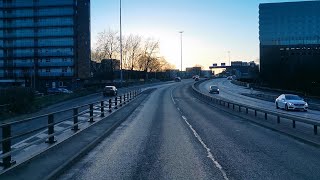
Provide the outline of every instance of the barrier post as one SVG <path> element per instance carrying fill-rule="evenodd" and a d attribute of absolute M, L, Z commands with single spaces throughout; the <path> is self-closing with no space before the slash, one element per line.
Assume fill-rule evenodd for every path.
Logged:
<path fill-rule="evenodd" d="M 72 130 L 77 131 L 79 130 L 78 125 L 78 108 L 73 108 L 73 126 Z"/>
<path fill-rule="evenodd" d="M 93 117 L 93 104 L 91 104 L 89 105 L 90 111 L 90 118 L 89 122 L 92 123 L 94 122 Z"/>
<path fill-rule="evenodd" d="M 53 134 L 54 134 L 54 116 L 53 114 L 49 114 L 48 117 L 48 136 L 49 136 L 47 141 L 45 142 L 51 144 L 52 144 L 56 142 L 56 141 Z"/>
<path fill-rule="evenodd" d="M 104 113 L 104 101 L 101 101 L 101 105 L 100 103 L 101 107 L 100 109 L 101 111 L 101 115 L 99 116 L 104 117 L 105 116 Z"/>
<path fill-rule="evenodd" d="M 2 154 L 5 154 L 11 152 L 11 125 L 9 124 L 2 126 L 2 140 L 5 140 L 3 141 L 2 142 Z M 12 160 L 12 158 L 11 154 L 3 158 L 2 161 L 0 164 L 0 165 L 4 167 L 5 169 L 10 167 L 14 164 L 16 163 L 16 162 Z"/>

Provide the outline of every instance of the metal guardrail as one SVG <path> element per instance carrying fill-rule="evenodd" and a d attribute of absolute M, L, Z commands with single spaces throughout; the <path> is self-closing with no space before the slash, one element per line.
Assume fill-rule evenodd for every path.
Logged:
<path fill-rule="evenodd" d="M 135 98 L 141 94 L 141 89 L 138 89 L 127 92 L 122 95 L 110 98 L 106 101 L 104 100 L 91 103 L 51 113 L 21 120 L 13 122 L 2 124 L 0 126 L 2 130 L 2 136 L 0 142 L 2 146 L 2 154 L 0 155 L 0 159 L 3 159 L 0 163 L 5 169 L 11 167 L 15 162 L 12 158 L 12 154 L 23 149 L 40 142 L 44 142 L 50 144 L 52 144 L 56 142 L 55 136 L 58 134 L 55 131 L 55 127 L 60 123 L 69 120 L 73 120 L 73 125 L 69 128 L 64 129 L 67 130 L 72 129 L 76 133 L 79 129 L 79 125 L 82 123 L 87 122 L 91 123 L 95 122 L 93 117 L 104 117 L 106 112 L 110 113 L 114 110 L 122 107 L 130 101 Z M 12 149 L 12 140 L 29 135 L 47 129 L 47 136 L 28 144 L 13 150 Z M 12 132 L 13 127 L 18 124 L 27 123 L 33 120 L 39 119 L 40 118 L 47 118 L 47 124 L 44 126 L 32 129 L 25 132 L 20 132 L 17 134 L 13 135 Z M 55 118 L 56 115 L 60 113 L 65 113 L 69 111 L 73 112 L 71 116 L 57 121 Z M 79 120 L 79 116 L 88 113 L 91 115 L 85 120 Z M 78 110 L 82 108 L 89 108 L 81 112 Z M 98 110 L 99 114 L 94 115 L 94 110 Z"/>
<path fill-rule="evenodd" d="M 245 110 L 246 114 L 249 114 L 249 110 L 254 111 L 254 114 L 256 118 L 258 112 L 263 113 L 264 115 L 265 120 L 267 120 L 269 115 L 275 116 L 277 119 L 277 123 L 280 124 L 281 120 L 282 119 L 286 119 L 292 121 L 292 127 L 296 129 L 296 122 L 299 122 L 311 125 L 313 126 L 313 134 L 316 135 L 318 134 L 318 126 L 320 126 L 320 121 L 315 119 L 307 118 L 296 117 L 292 115 L 284 114 L 277 112 L 272 111 L 267 109 L 259 108 L 252 106 L 235 102 L 230 101 L 220 98 L 213 97 L 203 93 L 195 87 L 204 81 L 200 81 L 198 82 L 193 84 L 192 87 L 193 91 L 197 96 L 203 100 L 225 107 L 235 109 L 233 110 L 238 109 L 238 112 L 242 112 L 242 110 Z"/>

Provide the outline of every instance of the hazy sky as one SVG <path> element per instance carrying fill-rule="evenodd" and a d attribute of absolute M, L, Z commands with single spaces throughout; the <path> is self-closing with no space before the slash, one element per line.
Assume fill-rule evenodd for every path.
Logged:
<path fill-rule="evenodd" d="M 180 69 L 180 36 L 179 31 L 183 30 L 183 68 L 192 66 L 196 64 L 202 64 L 206 69 L 213 63 L 218 63 L 225 62 L 229 65 L 228 56 L 228 51 L 230 51 L 231 60 L 257 60 L 259 56 L 258 21 L 258 9 L 259 3 L 276 2 L 286 2 L 279 0 L 178 0 L 122 0 L 122 30 L 124 35 L 131 34 L 137 34 L 146 37 L 152 37 L 160 41 L 160 53 L 170 62 Z M 119 0 L 91 0 L 91 24 L 92 48 L 96 41 L 97 33 L 107 29 L 119 30 Z"/>

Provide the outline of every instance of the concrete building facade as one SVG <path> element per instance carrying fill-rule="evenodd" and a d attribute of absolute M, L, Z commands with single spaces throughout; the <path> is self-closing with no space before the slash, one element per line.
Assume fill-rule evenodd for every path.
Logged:
<path fill-rule="evenodd" d="M 90 0 L 2 0 L 0 3 L 0 84 L 7 86 L 10 85 L 21 85 L 30 86 L 38 89 L 42 89 L 56 87 L 68 87 L 72 86 L 78 82 L 90 77 Z"/>
<path fill-rule="evenodd" d="M 311 89 L 313 87 L 320 86 L 320 76 L 318 70 L 320 66 L 320 1 L 305 1 L 303 2 L 296 2 L 274 3 L 260 4 L 259 9 L 259 29 L 260 51 L 260 70 L 262 79 L 271 85 L 287 88 L 304 87 Z"/>

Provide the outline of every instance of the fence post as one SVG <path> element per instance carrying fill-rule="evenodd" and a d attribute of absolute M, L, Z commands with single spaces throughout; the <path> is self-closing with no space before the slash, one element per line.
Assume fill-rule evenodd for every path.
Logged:
<path fill-rule="evenodd" d="M 230 103 L 228 101 L 227 106 L 229 109 L 230 107 Z"/>
<path fill-rule="evenodd" d="M 257 110 L 253 110 L 255 111 L 255 116 L 257 116 Z"/>
<path fill-rule="evenodd" d="M 235 109 L 235 105 L 233 103 L 233 111 Z"/>
<path fill-rule="evenodd" d="M 2 154 L 5 154 L 11 152 L 11 125 L 9 124 L 2 126 L 2 140 L 5 140 L 3 141 L 2 142 Z M 4 167 L 5 169 L 10 167 L 14 164 L 17 163 L 11 159 L 11 154 L 9 155 L 3 158 L 3 159 L 0 165 Z"/>
<path fill-rule="evenodd" d="M 241 106 L 239 104 L 239 112 L 241 112 Z"/>
<path fill-rule="evenodd" d="M 246 114 L 248 114 L 248 108 L 246 108 Z"/>
<path fill-rule="evenodd" d="M 109 99 L 109 111 L 111 114 L 112 110 L 112 99 Z"/>
<path fill-rule="evenodd" d="M 115 109 L 118 109 L 117 104 L 118 106 L 117 102 L 118 100 L 116 96 L 115 98 Z"/>
<path fill-rule="evenodd" d="M 122 107 L 122 96 L 120 94 L 119 99 L 120 97 L 120 101 L 119 104 L 120 102 L 120 107 Z"/>
<path fill-rule="evenodd" d="M 73 108 L 73 122 L 74 124 L 72 130 L 77 131 L 79 130 L 78 125 L 78 108 Z"/>
<path fill-rule="evenodd" d="M 277 116 L 277 122 L 279 125 L 280 121 L 280 116 Z"/>
<path fill-rule="evenodd" d="M 45 142 L 51 144 L 52 144 L 56 142 L 55 138 L 54 140 L 54 134 L 53 136 L 54 132 L 54 116 L 55 115 L 52 114 L 48 115 L 48 135 L 49 137 L 47 141 Z"/>
<path fill-rule="evenodd" d="M 129 92 L 130 96 L 130 101 L 132 98 L 132 92 L 131 91 Z"/>
<path fill-rule="evenodd" d="M 294 128 L 296 128 L 296 121 L 294 120 L 291 122 L 293 123 L 292 126 Z"/>
<path fill-rule="evenodd" d="M 317 135 L 317 125 L 314 125 L 314 135 Z"/>
<path fill-rule="evenodd" d="M 101 106 L 100 111 L 101 109 L 101 115 L 99 116 L 104 117 L 104 101 L 101 101 Z"/>
<path fill-rule="evenodd" d="M 94 122 L 93 117 L 93 104 L 90 104 L 89 108 L 90 106 L 90 118 L 89 122 L 92 123 Z"/>
<path fill-rule="evenodd" d="M 267 113 L 265 113 L 265 120 L 267 120 Z"/>
<path fill-rule="evenodd" d="M 126 104 L 126 94 L 124 94 L 123 97 L 123 104 Z"/>

